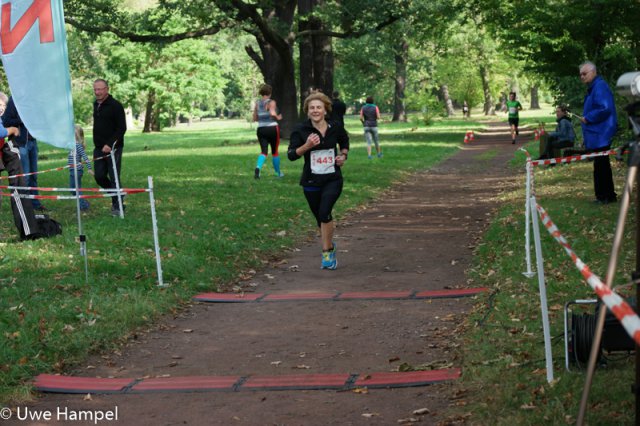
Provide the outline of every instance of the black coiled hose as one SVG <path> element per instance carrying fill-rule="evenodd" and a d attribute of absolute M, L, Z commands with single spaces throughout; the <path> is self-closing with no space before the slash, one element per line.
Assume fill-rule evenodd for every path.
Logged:
<path fill-rule="evenodd" d="M 571 323 L 571 329 L 572 333 L 571 340 L 571 347 L 573 354 L 573 358 L 575 362 L 579 367 L 583 364 L 587 363 L 589 359 L 590 353 L 594 338 L 597 320 L 597 316 L 586 313 L 580 315 L 572 314 Z M 598 361 L 600 361 L 603 352 L 600 349 L 598 356 Z"/>

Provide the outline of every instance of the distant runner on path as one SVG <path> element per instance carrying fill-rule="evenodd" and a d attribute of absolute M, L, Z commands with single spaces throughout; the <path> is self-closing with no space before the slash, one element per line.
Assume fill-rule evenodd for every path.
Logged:
<path fill-rule="evenodd" d="M 271 147 L 272 161 L 276 177 L 283 177 L 280 167 L 280 159 L 278 151 L 280 140 L 280 133 L 278 120 L 282 120 L 282 115 L 277 112 L 277 108 L 276 101 L 271 100 L 272 88 L 269 84 L 264 84 L 259 91 L 261 98 L 257 100 L 253 113 L 253 120 L 258 122 L 257 135 L 261 150 L 254 172 L 254 178 L 259 180 L 261 169 L 268 155 L 268 148 Z"/>
<path fill-rule="evenodd" d="M 336 246 L 333 242 L 334 226 L 332 215 L 332 209 L 342 192 L 343 184 L 341 169 L 347 159 L 349 148 L 349 138 L 343 126 L 328 123 L 325 118 L 327 114 L 331 113 L 331 101 L 327 96 L 321 93 L 313 93 L 305 99 L 303 109 L 309 119 L 297 125 L 291 134 L 288 152 L 288 157 L 292 162 L 304 156 L 304 164 L 300 184 L 303 188 L 305 197 L 320 229 L 321 234 L 322 252 L 321 269 L 337 269 Z"/>
<path fill-rule="evenodd" d="M 367 145 L 367 149 L 368 159 L 372 159 L 372 142 L 375 146 L 378 159 L 383 156 L 379 143 L 379 136 L 377 122 L 380 118 L 380 114 L 378 106 L 374 104 L 374 100 L 372 96 L 366 98 L 366 104 L 361 108 L 360 115 L 360 119 L 364 127 L 364 134 Z"/>
<path fill-rule="evenodd" d="M 522 106 L 519 101 L 516 100 L 516 92 L 510 92 L 509 99 L 506 103 L 506 109 L 508 113 L 508 120 L 511 130 L 512 144 L 516 144 L 516 137 L 519 133 L 518 127 L 519 123 L 519 113 L 522 109 Z"/>

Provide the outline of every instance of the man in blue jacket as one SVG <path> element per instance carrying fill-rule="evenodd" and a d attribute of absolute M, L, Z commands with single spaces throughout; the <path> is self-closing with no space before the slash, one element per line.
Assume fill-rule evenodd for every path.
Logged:
<path fill-rule="evenodd" d="M 606 82 L 597 74 L 596 66 L 591 62 L 586 62 L 580 65 L 580 79 L 587 87 L 587 94 L 584 101 L 583 117 L 581 118 L 584 143 L 587 152 L 596 152 L 610 150 L 612 139 L 617 130 L 617 117 L 613 94 Z M 618 201 L 615 193 L 609 156 L 594 157 L 594 186 L 596 198 L 595 203 L 606 204 Z"/>

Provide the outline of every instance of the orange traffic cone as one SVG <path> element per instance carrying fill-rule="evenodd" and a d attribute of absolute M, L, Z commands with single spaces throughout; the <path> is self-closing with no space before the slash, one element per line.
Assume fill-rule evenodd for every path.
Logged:
<path fill-rule="evenodd" d="M 469 143 L 469 133 L 468 131 L 465 135 L 464 139 L 464 143 L 467 144 Z"/>
<path fill-rule="evenodd" d="M 468 132 L 470 133 L 469 137 L 469 141 L 472 142 L 474 141 L 474 132 L 472 131 Z"/>
<path fill-rule="evenodd" d="M 540 134 L 537 128 L 535 131 L 534 129 L 534 141 L 539 141 L 540 138 Z"/>

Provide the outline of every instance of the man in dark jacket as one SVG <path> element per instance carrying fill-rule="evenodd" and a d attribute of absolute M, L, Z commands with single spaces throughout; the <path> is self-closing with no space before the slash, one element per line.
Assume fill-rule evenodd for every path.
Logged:
<path fill-rule="evenodd" d="M 613 94 L 606 82 L 598 75 L 595 64 L 586 62 L 580 65 L 580 79 L 587 87 L 587 94 L 584 101 L 583 117 L 581 118 L 584 143 L 587 152 L 595 152 L 610 150 L 613 137 L 617 130 L 617 116 Z M 609 156 L 594 157 L 594 186 L 596 198 L 595 203 L 606 204 L 618 201 L 615 193 Z"/>
<path fill-rule="evenodd" d="M 16 127 L 11 127 L 5 128 L 0 125 L 0 172 L 6 170 L 10 176 L 18 176 L 13 178 L 9 179 L 9 185 L 14 186 L 27 186 L 27 182 L 23 174 L 19 149 L 12 141 L 19 137 L 20 130 Z M 27 191 L 13 191 L 11 199 L 11 206 L 15 225 L 19 232 L 21 239 L 35 239 L 41 236 L 34 212 L 31 199 L 25 198 L 21 198 L 18 194 L 25 194 Z M 7 97 L 4 93 L 0 92 L 0 111 L 4 112 L 8 102 Z"/>
<path fill-rule="evenodd" d="M 346 112 L 346 104 L 340 99 L 340 95 L 338 91 L 334 91 L 332 95 L 332 105 L 331 120 L 344 126 L 344 116 Z"/>
<path fill-rule="evenodd" d="M 126 130 L 126 120 L 123 106 L 109 94 L 109 87 L 107 81 L 103 79 L 96 79 L 93 84 L 95 99 L 93 106 L 94 111 L 93 115 L 94 121 L 93 130 L 94 152 L 93 151 L 95 180 L 104 189 L 114 189 L 122 185 L 120 179 L 122 155 L 124 146 L 124 137 Z M 120 201 L 124 197 L 113 196 L 111 212 L 114 216 L 120 214 Z M 114 170 L 111 157 L 101 158 L 113 153 L 115 160 L 116 170 Z"/>
<path fill-rule="evenodd" d="M 13 141 L 14 145 L 18 148 L 20 155 L 20 160 L 22 167 L 22 172 L 27 175 L 25 178 L 26 186 L 33 187 L 38 187 L 37 175 L 38 167 L 38 148 L 36 139 L 30 133 L 22 121 L 19 115 L 12 96 L 10 97 L 6 106 L 6 110 L 2 116 L 2 123 L 5 128 L 12 127 L 17 127 L 20 134 Z M 44 211 L 46 210 L 38 199 L 31 199 L 34 210 L 39 211 Z M 33 195 L 38 195 L 38 190 L 32 190 L 28 192 Z"/>

